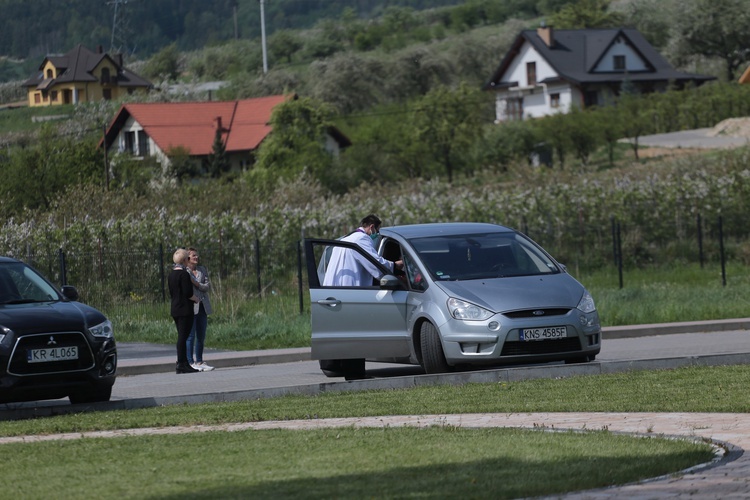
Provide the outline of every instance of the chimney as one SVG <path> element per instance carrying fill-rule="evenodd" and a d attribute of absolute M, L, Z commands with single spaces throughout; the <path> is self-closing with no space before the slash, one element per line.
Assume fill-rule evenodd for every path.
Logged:
<path fill-rule="evenodd" d="M 537 34 L 544 42 L 548 47 L 552 47 L 554 45 L 553 30 L 552 26 L 547 26 L 543 21 L 537 29 Z"/>
<path fill-rule="evenodd" d="M 217 116 L 214 120 L 214 121 L 216 125 L 216 130 L 220 132 L 224 132 L 224 130 L 222 126 L 222 120 L 221 116 Z"/>
<path fill-rule="evenodd" d="M 103 52 L 103 47 L 102 45 L 98 45 L 97 48 L 97 52 L 98 54 L 102 54 Z"/>

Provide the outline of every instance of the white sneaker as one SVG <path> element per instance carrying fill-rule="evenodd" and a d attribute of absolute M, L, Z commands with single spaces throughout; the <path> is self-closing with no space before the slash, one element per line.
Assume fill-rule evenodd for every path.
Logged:
<path fill-rule="evenodd" d="M 194 363 L 190 365 L 192 368 L 198 371 L 202 371 L 200 365 L 198 363 Z"/>
<path fill-rule="evenodd" d="M 208 365 L 204 362 L 199 362 L 201 363 L 196 363 L 196 368 L 201 371 L 211 371 L 215 368 L 209 365 Z"/>

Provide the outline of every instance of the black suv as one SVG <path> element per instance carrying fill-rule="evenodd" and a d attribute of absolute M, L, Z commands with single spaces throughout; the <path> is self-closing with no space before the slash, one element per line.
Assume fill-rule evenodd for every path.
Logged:
<path fill-rule="evenodd" d="M 69 397 L 72 404 L 109 401 L 116 376 L 117 358 L 116 346 L 111 322 L 99 311 L 78 301 L 78 293 L 74 287 L 64 286 L 61 292 L 30 266 L 15 259 L 0 257 L 0 403 L 28 401 Z"/>

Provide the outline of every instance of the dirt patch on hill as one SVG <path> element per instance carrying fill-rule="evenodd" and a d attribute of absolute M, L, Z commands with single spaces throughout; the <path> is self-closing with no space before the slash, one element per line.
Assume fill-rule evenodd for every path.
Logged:
<path fill-rule="evenodd" d="M 710 137 L 724 136 L 737 137 L 750 137 L 750 117 L 742 117 L 738 118 L 732 118 L 724 120 L 713 127 L 707 134 Z"/>

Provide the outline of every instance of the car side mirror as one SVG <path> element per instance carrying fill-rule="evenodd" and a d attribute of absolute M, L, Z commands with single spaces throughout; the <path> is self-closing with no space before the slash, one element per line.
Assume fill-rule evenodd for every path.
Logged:
<path fill-rule="evenodd" d="M 76 288 L 70 285 L 62 285 L 62 292 L 63 296 L 69 300 L 73 301 L 77 301 L 79 299 L 79 295 Z"/>
<path fill-rule="evenodd" d="M 385 275 L 380 278 L 380 288 L 383 289 L 394 290 L 402 288 L 402 282 L 396 276 L 390 275 Z"/>

